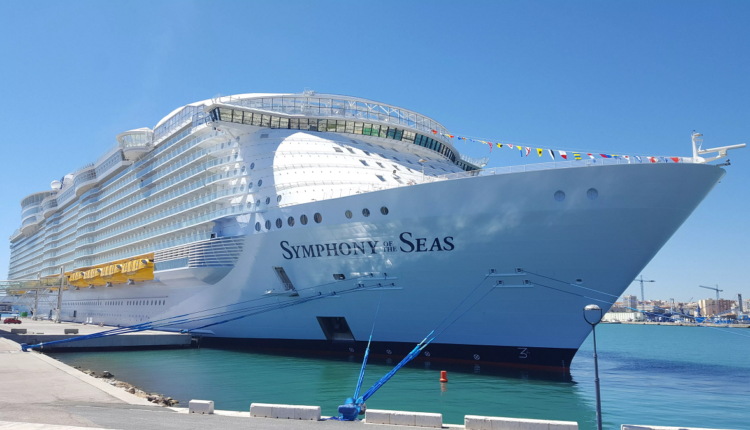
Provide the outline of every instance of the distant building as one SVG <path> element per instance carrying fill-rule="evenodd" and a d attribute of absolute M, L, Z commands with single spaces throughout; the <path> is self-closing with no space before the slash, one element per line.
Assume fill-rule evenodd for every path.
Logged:
<path fill-rule="evenodd" d="M 713 316 L 721 313 L 727 311 L 731 310 L 735 302 L 734 300 L 718 299 L 707 299 L 699 300 L 699 303 L 701 316 Z"/>
<path fill-rule="evenodd" d="M 633 295 L 626 295 L 624 296 L 623 297 L 623 306 L 627 308 L 630 308 L 626 311 L 628 312 L 635 312 L 638 307 L 638 303 L 637 296 Z"/>
<path fill-rule="evenodd" d="M 644 314 L 640 313 L 630 310 L 626 312 L 608 312 L 603 316 L 602 321 L 607 322 L 620 322 L 641 321 L 645 320 Z"/>

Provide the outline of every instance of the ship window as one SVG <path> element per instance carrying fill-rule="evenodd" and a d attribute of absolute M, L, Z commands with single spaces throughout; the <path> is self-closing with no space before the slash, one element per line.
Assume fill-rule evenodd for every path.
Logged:
<path fill-rule="evenodd" d="M 270 118 L 272 118 L 268 115 L 262 115 L 261 126 L 266 127 L 270 127 Z"/>
<path fill-rule="evenodd" d="M 251 170 L 254 169 L 255 165 L 254 162 L 250 164 L 250 168 Z"/>
<path fill-rule="evenodd" d="M 267 197 L 265 201 L 266 206 L 267 205 L 270 204 L 270 197 Z"/>
<path fill-rule="evenodd" d="M 371 155 L 368 151 L 364 150 L 362 150 L 365 155 L 369 156 Z"/>
<path fill-rule="evenodd" d="M 255 226 L 255 230 L 260 232 L 261 226 L 259 222 L 256 222 Z"/>
<path fill-rule="evenodd" d="M 369 166 L 367 162 L 363 160 L 358 160 L 365 166 Z"/>
<path fill-rule="evenodd" d="M 295 118 L 291 118 L 290 120 L 289 118 L 289 128 L 292 129 L 299 129 L 299 119 Z"/>
<path fill-rule="evenodd" d="M 322 221 L 322 215 L 319 213 L 315 213 L 314 218 L 315 222 L 317 223 L 321 223 Z"/>
<path fill-rule="evenodd" d="M 355 153 L 353 149 L 348 147 L 346 148 L 350 153 L 354 154 Z"/>
<path fill-rule="evenodd" d="M 369 217 L 370 213 L 369 209 L 366 208 L 362 210 L 362 212 L 363 216 L 368 217 Z"/>
<path fill-rule="evenodd" d="M 387 207 L 383 206 L 380 210 L 382 215 L 388 215 L 389 211 Z"/>
<path fill-rule="evenodd" d="M 343 151 L 342 149 L 338 147 L 334 147 L 335 152 L 342 153 Z"/>
<path fill-rule="evenodd" d="M 363 134 L 363 128 L 364 124 L 360 122 L 355 122 L 354 129 L 354 134 Z"/>
<path fill-rule="evenodd" d="M 308 220 L 307 216 L 303 214 L 303 215 L 300 216 L 300 222 L 304 225 L 306 225 L 308 221 Z"/>
<path fill-rule="evenodd" d="M 346 218 L 352 218 L 353 215 L 351 211 L 349 210 L 348 209 L 345 213 Z"/>
<path fill-rule="evenodd" d="M 345 132 L 348 133 L 354 133 L 354 129 L 355 123 L 352 121 L 347 121 L 346 124 L 346 128 Z"/>
<path fill-rule="evenodd" d="M 410 164 L 415 164 L 410 161 L 410 160 L 406 159 L 406 161 Z"/>
<path fill-rule="evenodd" d="M 382 154 L 378 153 L 377 155 L 378 155 L 382 158 L 387 159 L 387 157 Z"/>
<path fill-rule="evenodd" d="M 252 125 L 252 118 L 253 114 L 250 112 L 244 112 L 243 124 L 250 125 Z"/>
<path fill-rule="evenodd" d="M 285 129 L 289 128 L 289 119 L 287 118 L 280 118 L 279 121 L 279 128 Z"/>
<path fill-rule="evenodd" d="M 287 222 L 290 227 L 294 225 L 295 222 L 293 217 L 289 216 Z"/>
<path fill-rule="evenodd" d="M 392 158 L 397 161 L 400 161 L 397 157 L 393 156 Z"/>
<path fill-rule="evenodd" d="M 346 279 L 344 274 L 333 274 L 334 279 L 337 280 L 344 280 Z"/>
<path fill-rule="evenodd" d="M 271 222 L 270 220 L 266 220 L 265 222 L 265 226 L 266 230 L 270 230 L 271 228 Z"/>
<path fill-rule="evenodd" d="M 385 182 L 386 180 L 383 176 L 379 175 L 376 175 L 376 176 L 380 181 Z"/>
<path fill-rule="evenodd" d="M 255 204 L 256 206 L 260 206 L 260 202 L 261 203 L 259 199 L 257 200 L 256 200 Z"/>
<path fill-rule="evenodd" d="M 378 162 L 375 163 L 380 166 L 382 168 L 384 168 L 384 165 L 382 163 Z"/>
<path fill-rule="evenodd" d="M 373 145 L 365 141 L 364 143 L 367 144 L 367 145 L 372 147 Z"/>
<path fill-rule="evenodd" d="M 281 218 L 277 218 L 276 223 L 276 227 L 280 229 L 283 225 L 283 220 L 282 222 Z"/>
<path fill-rule="evenodd" d="M 263 181 L 262 180 L 261 178 L 259 181 L 258 179 L 258 187 L 261 187 Z"/>
<path fill-rule="evenodd" d="M 276 202 L 281 202 L 282 198 L 282 195 L 278 195 L 276 200 L 278 201 Z"/>
<path fill-rule="evenodd" d="M 397 165 L 393 165 L 393 166 L 396 170 L 400 170 L 398 166 Z"/>

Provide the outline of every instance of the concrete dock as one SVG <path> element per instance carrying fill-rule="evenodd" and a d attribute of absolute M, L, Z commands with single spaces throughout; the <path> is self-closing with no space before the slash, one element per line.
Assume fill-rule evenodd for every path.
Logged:
<path fill-rule="evenodd" d="M 203 430 L 207 428 L 280 429 L 302 430 L 311 429 L 363 427 L 361 422 L 315 421 L 300 421 L 250 417 L 250 403 L 246 412 L 217 411 L 210 415 L 189 414 L 187 408 L 160 407 L 110 384 L 101 379 L 97 379 L 38 352 L 21 352 L 19 344 L 7 338 L 0 338 L 0 430 L 75 430 L 70 427 L 131 430 L 165 429 L 186 430 Z M 382 425 L 378 428 L 404 428 L 398 426 Z"/>
<path fill-rule="evenodd" d="M 97 349 L 113 350 L 118 349 L 145 349 L 190 347 L 195 341 L 191 335 L 172 332 L 150 330 L 125 334 L 50 345 L 42 348 L 46 351 L 67 351 Z M 23 318 L 21 324 L 0 324 L 0 337 L 12 340 L 20 344 L 25 343 L 29 345 L 71 338 L 79 336 L 99 333 L 117 328 L 109 326 L 88 325 L 66 322 L 56 323 L 45 320 L 34 321 L 29 318 Z M 20 331 L 23 333 L 12 333 Z"/>

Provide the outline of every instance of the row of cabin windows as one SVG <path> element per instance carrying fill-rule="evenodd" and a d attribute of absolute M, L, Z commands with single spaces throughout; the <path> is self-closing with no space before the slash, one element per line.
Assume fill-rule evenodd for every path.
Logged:
<path fill-rule="evenodd" d="M 430 137 L 407 130 L 384 125 L 353 121 L 306 118 L 287 118 L 226 108 L 216 108 L 210 112 L 211 120 L 221 121 L 279 129 L 294 129 L 324 132 L 346 133 L 372 136 L 402 141 L 418 145 L 442 154 L 464 170 L 475 170 L 475 168 L 459 160 L 449 147 Z"/>
<path fill-rule="evenodd" d="M 286 220 L 289 227 L 295 226 L 295 218 L 291 216 Z M 300 223 L 305 225 L 309 222 L 307 216 L 304 214 L 300 216 Z M 319 213 L 315 213 L 314 220 L 317 224 L 322 222 L 322 215 Z M 275 222 L 276 228 L 278 229 L 282 228 L 284 223 L 280 217 Z M 388 207 L 384 206 L 380 208 L 381 215 L 389 215 Z M 264 224 L 265 229 L 270 230 L 272 226 L 271 220 L 266 220 Z M 370 213 L 369 209 L 365 208 L 361 211 L 364 217 L 369 217 Z M 349 219 L 353 218 L 353 213 L 349 210 L 345 211 L 345 216 Z M 255 230 L 260 231 L 262 227 L 260 222 L 256 222 L 255 226 Z"/>
<path fill-rule="evenodd" d="M 75 301 L 70 304 L 73 305 L 101 306 L 120 306 L 124 305 L 131 306 L 138 306 L 165 305 L 166 300 L 148 300 L 116 301 L 98 301 L 85 300 L 81 301 Z"/>

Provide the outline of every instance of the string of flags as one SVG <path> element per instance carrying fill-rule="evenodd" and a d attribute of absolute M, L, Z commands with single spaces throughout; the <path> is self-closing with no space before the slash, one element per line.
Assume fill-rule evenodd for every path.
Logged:
<path fill-rule="evenodd" d="M 558 156 L 564 160 L 581 160 L 585 155 L 592 159 L 625 159 L 628 163 L 633 162 L 641 163 L 645 162 L 656 163 L 660 162 L 665 163 L 673 162 L 678 163 L 682 162 L 681 157 L 665 157 L 635 156 L 611 154 L 599 153 L 591 153 L 567 151 L 539 148 L 535 148 L 507 143 L 493 142 L 448 134 L 440 133 L 436 130 L 431 130 L 435 135 L 439 134 L 446 137 L 460 141 L 478 143 L 484 145 L 488 145 L 491 153 L 495 146 L 498 148 L 518 149 L 521 157 L 528 157 L 534 149 L 539 158 L 546 152 L 552 160 L 556 161 Z"/>

